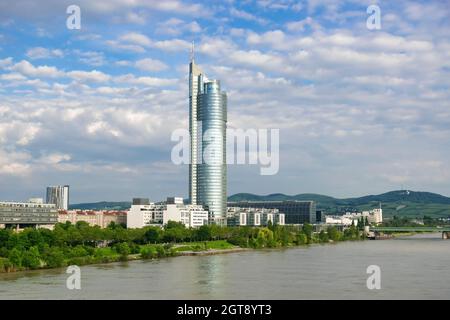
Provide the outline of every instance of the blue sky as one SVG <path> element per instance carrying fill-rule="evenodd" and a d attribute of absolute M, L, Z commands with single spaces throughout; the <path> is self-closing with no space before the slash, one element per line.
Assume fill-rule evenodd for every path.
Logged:
<path fill-rule="evenodd" d="M 258 166 L 229 166 L 228 193 L 247 192 L 262 194 L 275 193 L 318 193 L 341 197 L 380 193 L 402 187 L 450 195 L 450 1 L 290 1 L 181 1 L 117 0 L 105 1 L 17 0 L 13 2 L 0 1 L 0 200 L 24 200 L 33 196 L 43 196 L 46 184 L 71 184 L 71 202 L 110 200 L 129 200 L 134 196 L 145 196 L 158 201 L 167 196 L 187 196 L 187 167 L 171 164 L 170 153 L 174 143 L 170 141 L 171 131 L 188 126 L 187 72 L 190 42 L 196 42 L 196 60 L 210 77 L 220 79 L 229 99 L 229 126 L 235 128 L 280 128 L 280 172 L 272 176 L 260 176 Z M 81 8 L 81 30 L 66 29 L 66 7 L 73 3 Z M 367 7 L 375 3 L 381 8 L 381 30 L 366 29 Z"/>

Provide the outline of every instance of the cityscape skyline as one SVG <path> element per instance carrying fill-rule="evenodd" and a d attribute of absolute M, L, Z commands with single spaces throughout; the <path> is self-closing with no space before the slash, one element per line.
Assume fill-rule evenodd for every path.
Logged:
<path fill-rule="evenodd" d="M 228 123 L 230 128 L 280 128 L 280 171 L 274 176 L 260 176 L 256 165 L 228 165 L 228 193 L 285 194 L 316 193 L 340 197 L 359 196 L 406 188 L 450 195 L 449 137 L 450 65 L 448 6 L 441 2 L 380 1 L 382 24 L 381 30 L 367 30 L 366 25 L 368 2 L 283 1 L 276 5 L 273 1 L 208 3 L 189 1 L 169 1 L 169 8 L 155 2 L 116 2 L 108 8 L 79 0 L 82 15 L 81 30 L 68 30 L 66 25 L 68 1 L 40 1 L 38 6 L 19 0 L 12 7 L 0 2 L 0 193 L 3 199 L 22 200 L 35 196 L 44 196 L 42 189 L 48 185 L 71 185 L 71 203 L 132 199 L 137 196 L 164 199 L 168 194 L 187 197 L 188 165 L 178 166 L 170 162 L 170 134 L 175 128 L 189 128 L 186 85 L 188 78 L 187 63 L 192 40 L 196 41 L 196 59 L 202 62 L 202 71 L 221 79 L 229 98 Z"/>

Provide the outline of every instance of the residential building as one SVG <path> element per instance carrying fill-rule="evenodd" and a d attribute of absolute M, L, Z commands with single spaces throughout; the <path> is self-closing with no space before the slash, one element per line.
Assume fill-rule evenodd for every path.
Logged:
<path fill-rule="evenodd" d="M 46 203 L 49 204 L 55 204 L 57 209 L 66 210 L 70 209 L 69 208 L 69 188 L 68 184 L 63 186 L 51 186 L 47 187 L 46 198 Z"/>
<path fill-rule="evenodd" d="M 86 222 L 91 226 L 98 226 L 101 228 L 105 228 L 109 226 L 112 222 L 119 225 L 126 225 L 127 221 L 127 211 L 107 211 L 77 210 L 60 210 L 58 213 L 58 222 L 62 223 L 69 222 L 75 224 L 80 221 Z"/>

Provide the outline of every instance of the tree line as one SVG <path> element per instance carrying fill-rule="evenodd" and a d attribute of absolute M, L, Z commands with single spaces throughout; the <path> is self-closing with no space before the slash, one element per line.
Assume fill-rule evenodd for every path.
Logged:
<path fill-rule="evenodd" d="M 170 221 L 163 227 L 153 226 L 135 229 L 128 229 L 123 226 L 112 223 L 106 228 L 102 229 L 97 226 L 90 226 L 85 222 L 78 222 L 74 225 L 69 222 L 56 224 L 53 230 L 28 228 L 18 233 L 11 229 L 0 229 L 0 272 L 32 269 L 61 267 L 74 264 L 78 265 L 126 260 L 132 255 L 136 258 L 154 258 L 177 255 L 176 244 L 190 242 L 222 240 L 236 246 L 248 248 L 273 248 L 297 245 L 305 245 L 313 243 L 323 243 L 331 241 L 354 240 L 360 239 L 360 231 L 353 226 L 343 232 L 338 230 L 334 227 L 329 227 L 316 234 L 312 225 L 306 224 L 302 226 L 283 226 L 270 224 L 266 227 L 226 227 L 215 225 L 207 225 L 197 228 L 187 228 L 181 223 Z"/>

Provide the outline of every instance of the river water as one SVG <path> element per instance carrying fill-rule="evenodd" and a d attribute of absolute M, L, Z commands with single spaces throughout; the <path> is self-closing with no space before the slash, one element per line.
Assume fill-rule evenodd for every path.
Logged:
<path fill-rule="evenodd" d="M 450 299 L 450 240 L 442 240 L 440 234 L 428 234 L 380 241 L 346 242 L 335 244 L 277 250 L 258 250 L 209 256 L 188 256 L 149 261 L 137 261 L 81 267 L 81 290 L 69 290 L 66 286 L 66 280 L 69 275 L 65 273 L 65 269 L 32 271 L 8 274 L 0 274 L 0 299 L 269 299 Z M 366 283 L 368 277 L 367 270 L 368 265 L 378 265 L 381 271 L 381 289 L 369 290 Z"/>

